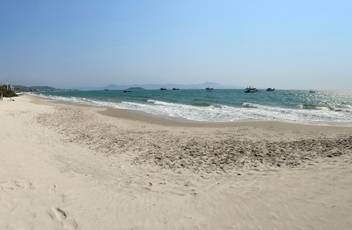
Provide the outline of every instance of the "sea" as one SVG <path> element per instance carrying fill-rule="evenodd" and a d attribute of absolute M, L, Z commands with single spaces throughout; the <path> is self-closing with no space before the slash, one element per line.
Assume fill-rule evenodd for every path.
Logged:
<path fill-rule="evenodd" d="M 305 124 L 323 125 L 346 126 L 352 127 L 352 91 L 318 91 L 311 93 L 307 90 L 279 90 L 269 91 L 263 90 L 253 93 L 245 93 L 243 89 L 215 89 L 209 92 L 204 89 L 196 89 L 192 90 L 184 89 L 179 90 L 131 90 L 131 92 L 126 92 L 119 90 L 72 91 L 56 92 L 46 92 L 36 93 L 35 95 L 44 98 L 63 101 L 69 103 L 85 104 L 92 106 L 125 109 L 136 112 L 172 120 L 195 122 L 230 122 L 253 121 L 275 121 Z"/>

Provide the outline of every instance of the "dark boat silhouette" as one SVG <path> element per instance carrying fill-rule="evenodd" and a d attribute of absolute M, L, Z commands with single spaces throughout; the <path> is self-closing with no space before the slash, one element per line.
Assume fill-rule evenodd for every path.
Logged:
<path fill-rule="evenodd" d="M 251 86 L 247 86 L 249 87 L 246 87 L 244 92 L 247 93 L 252 93 L 259 92 L 259 90 Z"/>

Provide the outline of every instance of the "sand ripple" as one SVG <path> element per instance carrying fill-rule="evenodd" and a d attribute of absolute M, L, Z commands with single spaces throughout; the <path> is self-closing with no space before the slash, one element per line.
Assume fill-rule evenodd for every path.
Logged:
<path fill-rule="evenodd" d="M 123 119 L 117 119 L 98 115 L 90 111 L 95 108 L 62 106 L 58 106 L 54 114 L 41 114 L 36 120 L 47 127 L 52 127 L 65 137 L 65 141 L 80 143 L 107 155 L 114 154 L 129 153 L 124 155 L 135 165 L 150 164 L 163 168 L 177 171 L 185 169 L 193 171 L 217 172 L 221 173 L 233 169 L 244 168 L 295 167 L 318 158 L 329 158 L 351 153 L 352 143 L 352 135 L 344 134 L 328 137 L 314 135 L 312 139 L 307 135 L 303 135 L 294 131 L 286 133 L 255 129 L 250 127 L 244 128 L 181 128 L 157 126 L 152 127 L 147 124 L 139 122 L 129 122 L 125 124 Z"/>

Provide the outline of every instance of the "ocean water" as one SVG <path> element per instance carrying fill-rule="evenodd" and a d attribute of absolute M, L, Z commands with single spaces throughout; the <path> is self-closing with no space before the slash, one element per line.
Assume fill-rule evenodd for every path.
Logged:
<path fill-rule="evenodd" d="M 125 93 L 121 90 L 97 91 L 82 91 L 52 92 L 38 93 L 37 96 L 74 103 L 88 104 L 92 106 L 107 107 L 125 109 L 141 112 L 168 119 L 201 122 L 227 122 L 257 120 L 291 122 L 295 123 L 325 125 L 352 126 L 352 92 L 332 91 L 317 91 L 313 94 L 306 90 L 277 90 L 270 92 L 264 90 L 254 93 L 246 93 L 241 89 L 215 89 L 210 92 L 203 90 L 181 90 L 133 90 Z"/>

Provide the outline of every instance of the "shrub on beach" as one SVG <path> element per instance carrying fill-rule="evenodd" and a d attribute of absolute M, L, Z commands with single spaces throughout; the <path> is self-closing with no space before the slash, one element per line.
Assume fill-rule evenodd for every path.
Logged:
<path fill-rule="evenodd" d="M 3 85 L 1 86 L 0 87 L 0 91 L 2 92 L 4 97 L 16 97 L 17 95 L 15 92 L 10 89 L 8 89 L 7 85 Z"/>

